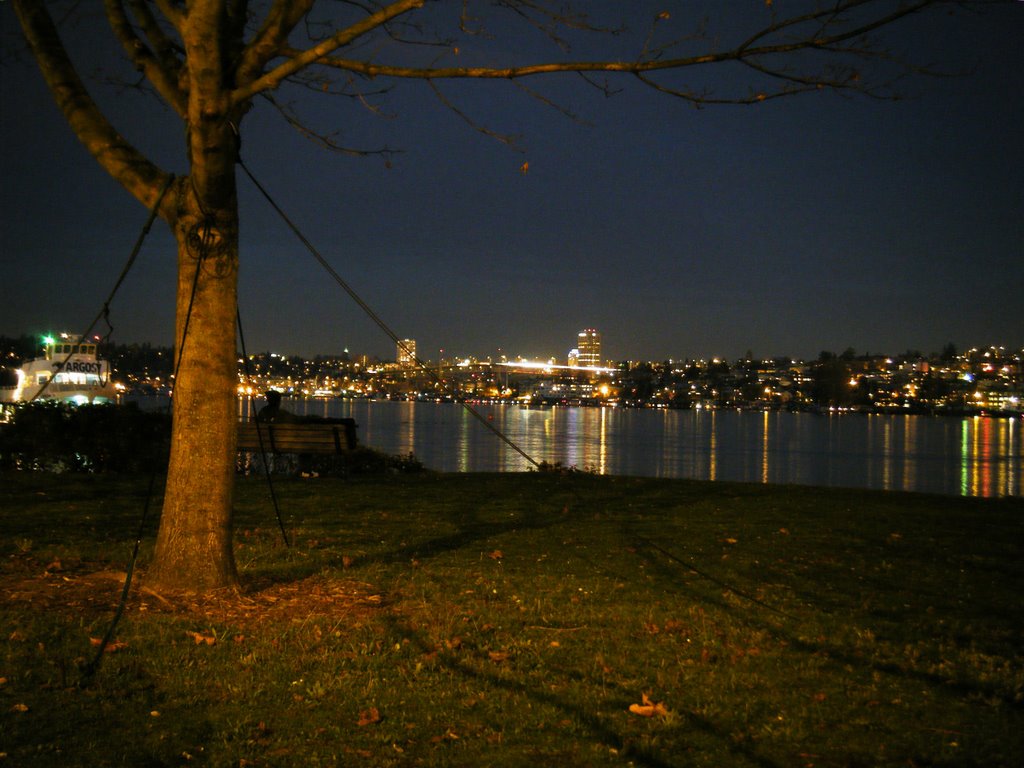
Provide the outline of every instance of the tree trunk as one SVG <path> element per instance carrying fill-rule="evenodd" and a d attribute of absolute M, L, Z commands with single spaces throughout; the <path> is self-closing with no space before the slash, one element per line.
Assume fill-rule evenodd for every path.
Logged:
<path fill-rule="evenodd" d="M 173 427 L 166 490 L 154 559 L 146 580 L 162 586 L 196 591 L 235 586 L 238 578 L 233 552 L 232 521 L 236 444 L 237 398 L 236 321 L 238 261 L 238 210 L 234 195 L 216 211 L 198 202 L 190 179 L 180 183 L 175 231 L 178 248 L 176 359 L 180 358 L 173 391 Z"/>

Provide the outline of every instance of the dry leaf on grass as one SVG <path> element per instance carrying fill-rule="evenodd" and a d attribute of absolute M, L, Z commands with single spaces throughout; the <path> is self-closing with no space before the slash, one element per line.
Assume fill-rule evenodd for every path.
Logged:
<path fill-rule="evenodd" d="M 660 716 L 664 717 L 670 714 L 662 702 L 653 702 L 645 692 L 642 696 L 642 704 L 631 704 L 629 708 L 630 712 L 639 716 L 648 717 Z"/>
<path fill-rule="evenodd" d="M 115 640 L 107 643 L 103 650 L 106 653 L 113 653 L 124 649 L 128 647 L 128 643 L 123 641 Z M 102 638 L 90 637 L 90 644 L 97 647 L 103 644 Z"/>
<path fill-rule="evenodd" d="M 188 631 L 185 634 L 192 637 L 197 645 L 205 644 L 209 646 L 216 643 L 216 636 L 204 634 L 200 632 Z"/>
<path fill-rule="evenodd" d="M 449 729 L 444 734 L 431 737 L 430 742 L 436 744 L 446 741 L 457 741 L 461 738 L 456 733 Z"/>
<path fill-rule="evenodd" d="M 357 725 L 362 727 L 380 722 L 382 718 L 379 711 L 376 707 L 370 707 L 369 709 L 361 711 Z"/>

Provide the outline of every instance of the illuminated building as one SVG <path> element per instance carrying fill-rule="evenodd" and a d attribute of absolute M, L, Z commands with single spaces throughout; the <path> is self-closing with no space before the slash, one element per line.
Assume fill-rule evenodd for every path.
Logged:
<path fill-rule="evenodd" d="M 396 361 L 400 367 L 415 367 L 416 363 L 416 341 L 412 339 L 403 339 L 398 342 L 396 346 Z"/>
<path fill-rule="evenodd" d="M 585 329 L 578 334 L 578 342 L 577 346 L 578 354 L 577 358 L 579 366 L 599 366 L 602 364 L 601 349 L 601 335 L 596 329 Z"/>

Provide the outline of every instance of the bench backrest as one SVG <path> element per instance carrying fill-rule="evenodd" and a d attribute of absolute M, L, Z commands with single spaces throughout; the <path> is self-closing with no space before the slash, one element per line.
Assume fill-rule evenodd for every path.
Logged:
<path fill-rule="evenodd" d="M 317 453 L 330 454 L 353 450 L 357 445 L 355 420 L 349 418 L 335 420 L 328 422 L 290 422 L 268 423 L 245 422 L 238 425 L 238 450 L 247 451 L 264 451 L 272 453 Z"/>

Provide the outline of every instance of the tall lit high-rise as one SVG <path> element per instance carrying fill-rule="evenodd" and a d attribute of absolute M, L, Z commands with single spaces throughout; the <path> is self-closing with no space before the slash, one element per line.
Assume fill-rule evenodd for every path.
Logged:
<path fill-rule="evenodd" d="M 599 366 L 602 364 L 601 349 L 601 335 L 596 329 L 585 329 L 579 333 L 577 346 L 578 352 L 578 364 L 581 366 Z"/>
<path fill-rule="evenodd" d="M 400 367 L 415 367 L 417 354 L 416 351 L 416 341 L 412 339 L 403 339 L 398 342 L 396 346 L 396 361 Z"/>

